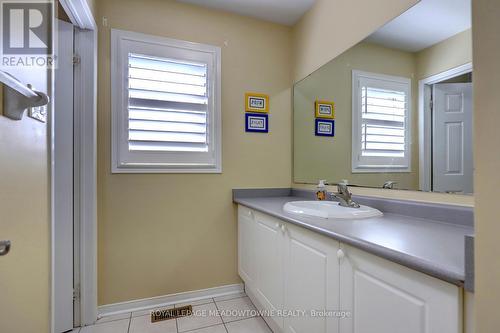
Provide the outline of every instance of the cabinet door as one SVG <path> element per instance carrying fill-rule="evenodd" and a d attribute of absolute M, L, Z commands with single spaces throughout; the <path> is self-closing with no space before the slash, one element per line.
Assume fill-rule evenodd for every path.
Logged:
<path fill-rule="evenodd" d="M 283 326 L 283 317 L 275 314 L 283 309 L 284 279 L 284 272 L 283 267 L 284 263 L 283 250 L 283 239 L 284 235 L 282 227 L 284 222 L 272 217 L 259 213 L 255 213 L 256 237 L 255 243 L 251 245 L 255 247 L 257 256 L 257 280 L 255 292 L 259 305 L 263 308 L 259 309 L 269 311 L 270 316 L 265 318 L 269 323 L 272 328 L 281 330 Z"/>
<path fill-rule="evenodd" d="M 302 228 L 287 224 L 286 228 L 285 287 L 285 309 L 288 313 L 284 320 L 284 331 L 291 333 L 338 333 L 338 319 L 332 315 L 316 316 L 312 313 L 321 314 L 315 311 L 337 311 L 339 307 L 339 265 L 337 254 L 339 243 L 331 239 Z M 291 311 L 305 311 L 301 314 L 290 316 Z"/>
<path fill-rule="evenodd" d="M 242 206 L 238 206 L 238 267 L 239 275 L 247 285 L 247 286 L 252 287 L 255 283 L 257 273 L 256 260 L 257 255 L 255 246 L 256 234 L 256 227 L 252 210 Z"/>
<path fill-rule="evenodd" d="M 341 308 L 351 312 L 351 317 L 340 320 L 340 332 L 345 333 L 461 333 L 461 289 L 455 286 L 351 247 L 341 244 L 345 258 L 340 260 Z"/>

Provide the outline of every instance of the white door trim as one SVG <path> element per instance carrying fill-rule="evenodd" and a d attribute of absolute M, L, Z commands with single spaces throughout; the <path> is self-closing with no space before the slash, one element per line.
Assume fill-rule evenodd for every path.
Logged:
<path fill-rule="evenodd" d="M 76 222 L 79 227 L 77 231 L 79 238 L 79 275 L 76 279 L 79 283 L 80 305 L 80 326 L 94 323 L 97 318 L 97 161 L 96 111 L 97 81 L 97 31 L 81 30 L 75 32 L 75 50 L 80 58 L 80 64 L 76 67 L 75 74 L 75 125 L 75 150 L 75 163 L 79 172 L 75 181 L 75 187 L 78 191 L 76 196 L 75 205 L 77 211 Z"/>
<path fill-rule="evenodd" d="M 60 0 L 61 4 L 75 27 L 75 49 L 79 56 L 80 62 L 74 73 L 74 81 L 75 147 L 75 208 L 77 212 L 75 216 L 75 227 L 78 238 L 79 250 L 75 261 L 78 265 L 75 270 L 78 274 L 75 278 L 80 287 L 80 308 L 79 315 L 75 316 L 81 326 L 94 323 L 97 318 L 97 177 L 96 129 L 97 91 L 97 26 L 87 0 Z M 51 296 L 51 325 L 50 332 L 54 333 L 54 299 L 52 291 Z M 56 288 L 53 281 L 54 271 L 52 256 L 52 289 Z"/>
<path fill-rule="evenodd" d="M 419 129 L 419 189 L 422 191 L 431 191 L 431 176 L 432 146 L 431 137 L 432 129 L 430 101 L 430 90 L 432 85 L 451 78 L 464 74 L 469 73 L 473 71 L 473 64 L 471 62 L 465 64 L 426 78 L 419 81 L 418 107 Z"/>
<path fill-rule="evenodd" d="M 53 261 L 54 273 L 53 278 L 55 287 L 53 291 L 54 299 L 54 327 L 59 333 L 74 328 L 73 297 L 74 281 L 73 277 L 75 264 L 73 256 L 69 256 L 74 250 L 74 179 L 73 156 L 74 146 L 73 142 L 74 104 L 73 74 L 74 28 L 73 24 L 61 20 L 57 20 L 58 33 L 57 38 L 59 44 L 57 52 L 58 56 L 58 66 L 55 72 L 53 101 L 55 110 L 52 120 L 54 139 L 53 169 L 52 176 L 54 190 L 52 199 L 53 215 Z"/>
<path fill-rule="evenodd" d="M 65 10 L 74 26 L 80 28 L 80 29 L 93 30 L 97 31 L 97 27 L 91 10 L 86 0 L 59 0 L 62 6 Z"/>

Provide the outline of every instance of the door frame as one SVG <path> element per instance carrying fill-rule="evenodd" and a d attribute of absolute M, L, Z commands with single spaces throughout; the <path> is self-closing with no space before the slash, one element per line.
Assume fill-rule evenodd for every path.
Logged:
<path fill-rule="evenodd" d="M 464 74 L 469 73 L 473 71 L 473 66 L 472 62 L 470 62 L 456 67 L 426 78 L 419 81 L 418 87 L 419 91 L 418 96 L 418 131 L 419 135 L 418 139 L 419 145 L 419 190 L 424 191 L 431 191 L 432 173 L 431 169 L 432 163 L 432 143 L 431 139 L 432 133 L 432 121 L 431 112 L 432 108 L 431 103 L 431 93 L 432 85 L 451 78 Z"/>
<path fill-rule="evenodd" d="M 75 251 L 74 278 L 77 291 L 77 301 L 75 301 L 75 326 L 82 326 L 94 323 L 97 318 L 97 171 L 97 138 L 96 134 L 97 106 L 97 25 L 91 10 L 86 0 L 59 0 L 75 28 L 74 47 L 79 59 L 79 64 L 75 67 L 74 80 L 74 208 L 75 244 L 78 246 Z M 54 333 L 54 311 L 54 287 L 54 207 L 52 202 L 51 207 L 51 308 L 50 331 Z M 50 134 L 51 152 L 51 200 L 54 196 L 54 141 L 53 130 Z M 52 90 L 54 93 L 54 70 L 52 70 Z M 53 104 L 51 112 L 55 112 Z"/>

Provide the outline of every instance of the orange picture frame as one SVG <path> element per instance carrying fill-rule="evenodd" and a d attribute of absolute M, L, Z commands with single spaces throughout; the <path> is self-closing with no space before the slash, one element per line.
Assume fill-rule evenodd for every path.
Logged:
<path fill-rule="evenodd" d="M 269 96 L 265 94 L 255 93 L 245 93 L 245 111 L 247 112 L 269 113 Z"/>
<path fill-rule="evenodd" d="M 315 116 L 316 118 L 329 119 L 335 119 L 335 106 L 334 102 L 327 101 L 321 100 L 316 100 L 315 103 Z"/>

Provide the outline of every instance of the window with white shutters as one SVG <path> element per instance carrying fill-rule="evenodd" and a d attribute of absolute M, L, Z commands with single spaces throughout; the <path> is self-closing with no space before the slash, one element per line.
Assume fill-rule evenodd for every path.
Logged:
<path fill-rule="evenodd" d="M 113 143 L 113 172 L 221 172 L 220 132 L 220 48 L 212 46 L 186 42 L 116 30 L 112 30 L 112 35 Z"/>
<path fill-rule="evenodd" d="M 410 79 L 357 71 L 353 71 L 353 141 L 352 158 L 353 172 L 410 172 L 410 141 L 411 83 Z"/>
<path fill-rule="evenodd" d="M 128 114 L 129 132 L 128 145 L 130 150 L 141 151 L 208 151 L 207 128 L 207 109 L 208 103 L 207 68 L 205 64 L 188 63 L 173 59 L 159 58 L 136 54 L 129 54 L 128 69 Z"/>

